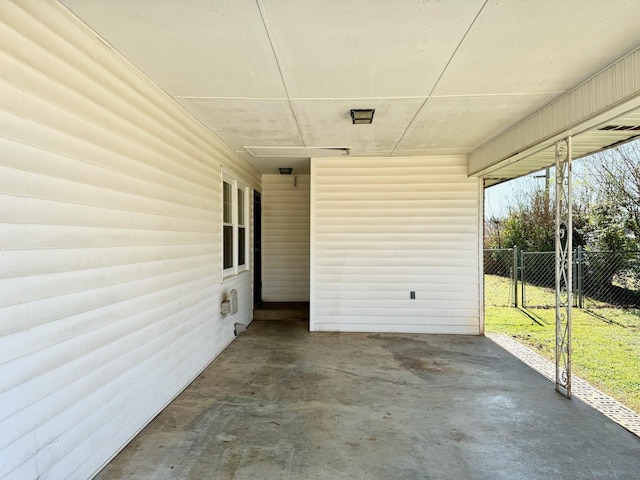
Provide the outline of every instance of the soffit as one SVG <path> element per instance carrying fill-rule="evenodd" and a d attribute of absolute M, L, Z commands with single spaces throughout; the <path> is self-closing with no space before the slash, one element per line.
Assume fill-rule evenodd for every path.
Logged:
<path fill-rule="evenodd" d="M 577 159 L 631 141 L 640 139 L 640 110 L 634 110 L 600 125 L 594 128 L 576 135 L 572 137 L 572 158 Z M 485 185 L 490 186 L 514 178 L 532 173 L 555 163 L 555 150 L 554 146 L 549 146 L 523 159 L 500 168 L 485 177 Z"/>

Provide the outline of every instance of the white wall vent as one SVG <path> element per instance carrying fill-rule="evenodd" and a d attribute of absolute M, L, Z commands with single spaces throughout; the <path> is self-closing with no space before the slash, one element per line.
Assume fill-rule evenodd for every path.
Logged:
<path fill-rule="evenodd" d="M 605 126 L 598 128 L 598 130 L 603 131 L 639 131 L 640 129 L 640 125 L 605 125 Z"/>

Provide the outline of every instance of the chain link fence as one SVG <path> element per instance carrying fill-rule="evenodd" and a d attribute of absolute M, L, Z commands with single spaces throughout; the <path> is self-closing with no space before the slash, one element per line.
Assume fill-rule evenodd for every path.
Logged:
<path fill-rule="evenodd" d="M 515 306 L 515 300 L 517 295 L 515 291 L 517 286 L 515 273 L 517 270 L 517 259 L 514 255 L 514 248 L 508 249 L 484 249 L 485 298 L 485 305 L 489 306 L 506 307 Z"/>
<path fill-rule="evenodd" d="M 521 254 L 520 270 L 521 290 L 521 304 L 523 308 L 548 308 L 555 307 L 555 252 L 523 252 Z"/>
<path fill-rule="evenodd" d="M 625 326 L 640 327 L 640 252 L 606 252 L 602 251 L 590 252 L 584 251 L 578 261 L 582 283 L 578 291 L 579 306 L 593 314 L 607 321 Z"/>
<path fill-rule="evenodd" d="M 573 289 L 574 307 L 581 308 L 608 321 L 627 325 L 640 326 L 640 251 L 586 251 L 580 247 L 573 252 Z M 530 309 L 541 308 L 555 308 L 555 252 L 519 252 L 517 248 L 509 249 L 488 249 L 484 251 L 485 279 L 485 306 L 510 306 Z"/>

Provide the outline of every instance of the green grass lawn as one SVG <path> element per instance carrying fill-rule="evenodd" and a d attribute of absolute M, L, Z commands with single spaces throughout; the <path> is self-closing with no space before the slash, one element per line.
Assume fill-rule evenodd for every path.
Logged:
<path fill-rule="evenodd" d="M 574 308 L 572 317 L 573 373 L 620 401 L 635 411 L 640 412 L 640 313 L 636 310 L 603 309 L 587 310 Z M 503 333 L 530 347 L 553 362 L 555 353 L 555 309 L 527 309 L 526 311 L 538 321 L 533 320 L 522 311 L 515 308 L 495 305 L 507 305 L 510 293 L 509 281 L 502 278 L 486 275 L 485 280 L 485 328 L 488 333 Z M 551 290 L 527 285 L 527 297 L 550 298 Z"/>

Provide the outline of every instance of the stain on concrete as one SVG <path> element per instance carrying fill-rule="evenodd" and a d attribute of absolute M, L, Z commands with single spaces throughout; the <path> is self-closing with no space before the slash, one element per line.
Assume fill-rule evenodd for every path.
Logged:
<path fill-rule="evenodd" d="M 466 434 L 460 431 L 453 429 L 449 434 L 449 438 L 455 442 L 461 442 L 467 439 L 468 437 Z"/>
<path fill-rule="evenodd" d="M 426 370 L 427 366 L 426 362 L 420 358 L 413 356 L 409 356 L 398 353 L 394 353 L 393 357 L 402 367 L 408 370 Z"/>
<path fill-rule="evenodd" d="M 400 364 L 405 369 L 415 374 L 425 373 L 433 375 L 451 375 L 459 372 L 448 363 L 442 360 L 432 359 L 428 360 L 420 357 L 415 352 L 407 354 L 394 353 L 393 356 L 394 360 Z"/>

